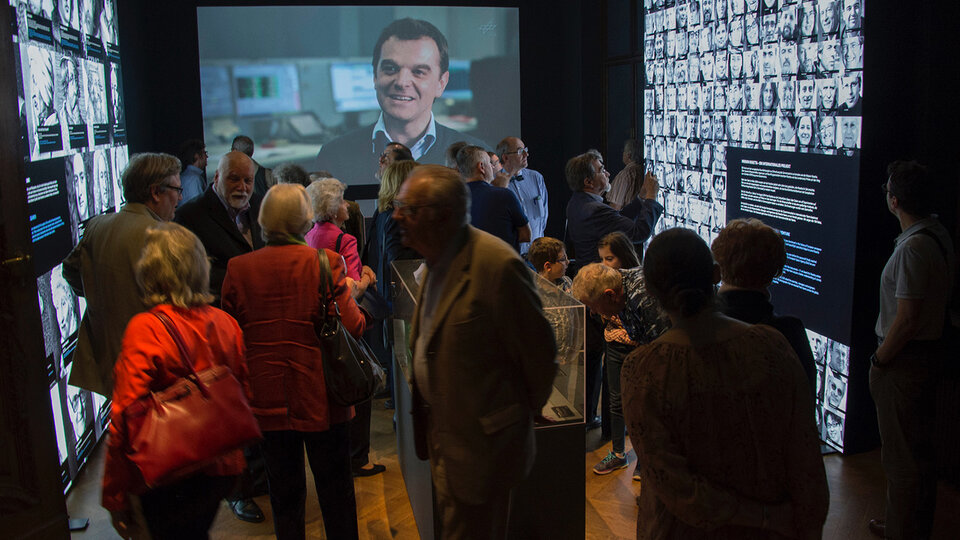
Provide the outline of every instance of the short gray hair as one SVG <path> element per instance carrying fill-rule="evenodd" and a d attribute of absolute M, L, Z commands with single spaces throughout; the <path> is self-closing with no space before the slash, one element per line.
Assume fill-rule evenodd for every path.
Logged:
<path fill-rule="evenodd" d="M 249 136 L 243 135 L 239 135 L 232 140 L 231 151 L 238 151 L 243 153 L 252 158 L 254 151 L 254 141 Z"/>
<path fill-rule="evenodd" d="M 129 202 L 138 203 L 145 203 L 150 200 L 152 187 L 160 185 L 167 178 L 174 175 L 178 175 L 181 171 L 181 161 L 172 155 L 161 153 L 139 153 L 132 156 L 122 174 L 121 181 L 123 188 L 124 199 Z"/>
<path fill-rule="evenodd" d="M 481 162 L 483 155 L 487 154 L 483 148 L 473 145 L 467 145 L 459 150 L 456 157 L 456 167 L 462 179 L 469 179 L 473 177 L 477 174 L 477 164 Z"/>
<path fill-rule="evenodd" d="M 310 179 L 306 170 L 302 167 L 294 163 L 283 163 L 272 169 L 272 173 L 275 179 L 278 184 L 298 184 L 305 187 L 310 184 Z"/>
<path fill-rule="evenodd" d="M 203 245 L 197 236 L 185 227 L 171 222 L 162 222 L 152 226 L 147 230 L 142 254 L 135 266 L 135 279 L 142 293 L 145 304 L 150 307 L 161 304 L 170 304 L 185 309 L 195 306 L 208 304 L 215 299 L 209 292 L 210 278 L 209 280 L 210 263 Z"/>
<path fill-rule="evenodd" d="M 571 294 L 580 301 L 593 303 L 600 300 L 605 290 L 610 289 L 615 291 L 622 290 L 623 284 L 622 275 L 619 271 L 599 263 L 591 263 L 581 268 L 575 277 L 571 289 Z"/>
<path fill-rule="evenodd" d="M 598 172 L 594 166 L 594 161 L 598 159 L 593 150 L 586 153 L 582 154 L 570 159 L 567 163 L 565 169 L 565 174 L 568 185 L 572 191 L 583 191 L 585 180 L 594 176 Z"/>
<path fill-rule="evenodd" d="M 307 188 L 307 192 L 309 196 L 315 218 L 320 221 L 331 221 L 335 218 L 343 199 L 344 192 L 346 187 L 344 183 L 335 178 L 325 178 L 313 182 Z"/>
<path fill-rule="evenodd" d="M 292 235 L 297 236 L 304 235 L 312 227 L 314 216 L 305 188 L 298 184 L 285 183 L 272 186 L 265 195 L 259 211 L 258 221 L 262 230 L 262 237 L 267 241 L 276 238 L 286 238 Z"/>

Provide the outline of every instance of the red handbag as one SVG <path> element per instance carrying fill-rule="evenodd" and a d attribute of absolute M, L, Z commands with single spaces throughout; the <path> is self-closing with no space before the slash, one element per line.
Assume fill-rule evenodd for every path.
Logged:
<path fill-rule="evenodd" d="M 137 466 L 147 486 L 151 488 L 181 479 L 203 468 L 230 451 L 248 446 L 262 438 L 260 428 L 250 408 L 242 387 L 227 366 L 217 365 L 196 373 L 182 337 L 167 316 L 161 312 L 151 311 L 163 324 L 177 345 L 183 364 L 191 372 L 160 392 L 151 392 L 141 397 L 124 411 L 124 425 L 129 443 L 128 457 Z"/>

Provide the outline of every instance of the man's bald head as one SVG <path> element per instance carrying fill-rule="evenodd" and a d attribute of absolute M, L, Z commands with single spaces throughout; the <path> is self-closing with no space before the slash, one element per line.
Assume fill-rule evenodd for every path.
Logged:
<path fill-rule="evenodd" d="M 256 171 L 256 165 L 250 157 L 240 151 L 231 151 L 223 156 L 220 160 L 214 181 L 214 187 L 222 199 L 230 206 L 235 209 L 243 209 L 248 203 L 253 191 L 254 178 Z"/>

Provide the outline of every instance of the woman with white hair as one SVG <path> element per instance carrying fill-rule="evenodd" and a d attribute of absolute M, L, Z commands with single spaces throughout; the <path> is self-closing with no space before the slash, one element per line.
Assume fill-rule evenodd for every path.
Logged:
<path fill-rule="evenodd" d="M 313 224 L 313 211 L 304 188 L 297 184 L 279 184 L 270 188 L 262 202 L 258 219 L 267 246 L 253 252 L 230 259 L 222 288 L 222 307 L 236 318 L 244 332 L 252 394 L 251 405 L 265 437 L 261 446 L 266 465 L 277 538 L 303 538 L 305 533 L 305 482 L 304 449 L 311 465 L 327 538 L 358 538 L 355 495 L 350 465 L 348 422 L 354 414 L 353 407 L 342 407 L 328 400 L 324 376 L 322 347 L 314 329 L 314 321 L 338 308 L 344 328 L 356 337 L 363 332 L 367 322 L 349 292 L 343 258 L 329 250 L 317 250 L 307 246 L 303 236 Z M 328 259 L 333 285 L 331 296 L 321 297 L 319 255 Z"/>
<path fill-rule="evenodd" d="M 312 229 L 304 235 L 307 245 L 316 249 L 329 249 L 339 253 L 343 256 L 346 266 L 348 281 L 354 289 L 354 294 L 357 298 L 364 293 L 369 285 L 376 283 L 376 276 L 371 268 L 361 265 L 356 237 L 343 231 L 343 226 L 349 217 L 349 204 L 344 199 L 345 184 L 334 178 L 325 178 L 311 183 L 307 188 L 316 222 Z"/>
<path fill-rule="evenodd" d="M 307 189 L 315 215 L 316 225 L 304 236 L 308 245 L 317 249 L 329 249 L 342 255 L 346 265 L 347 279 L 355 298 L 359 299 L 369 287 L 377 282 L 376 275 L 369 266 L 361 266 L 356 237 L 344 231 L 343 226 L 349 217 L 349 203 L 343 198 L 346 185 L 334 178 L 325 178 L 313 182 Z M 356 415 L 350 426 L 350 450 L 352 475 L 362 477 L 375 475 L 386 471 L 382 464 L 371 463 L 369 459 L 370 435 L 371 401 L 368 401 L 355 406 Z"/>
<path fill-rule="evenodd" d="M 143 396 L 166 389 L 177 380 L 191 373 L 184 364 L 180 351 L 159 317 L 165 315 L 182 337 L 195 371 L 199 372 L 216 365 L 227 365 L 242 385 L 246 379 L 243 340 L 238 323 L 226 313 L 209 305 L 214 297 L 208 293 L 210 264 L 200 240 L 185 227 L 171 223 L 161 223 L 147 230 L 142 254 L 135 267 L 136 280 L 149 311 L 135 315 L 128 323 L 114 370 L 110 432 L 102 488 L 102 505 L 110 512 L 114 527 L 122 538 L 140 537 L 139 523 L 144 523 L 152 538 L 205 538 L 220 506 L 221 499 L 229 493 L 243 469 L 245 461 L 241 450 L 231 451 L 191 476 L 163 486 L 148 488 L 128 455 L 130 442 L 124 426 L 125 410 Z M 144 520 L 135 520 L 133 494 L 138 494 Z M 182 445 L 199 444 L 184 439 Z"/>

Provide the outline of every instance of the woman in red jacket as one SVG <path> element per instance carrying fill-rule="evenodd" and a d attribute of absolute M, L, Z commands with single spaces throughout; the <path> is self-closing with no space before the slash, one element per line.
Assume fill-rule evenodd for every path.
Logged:
<path fill-rule="evenodd" d="M 123 429 L 125 409 L 150 391 L 161 391 L 188 373 L 173 338 L 153 312 L 165 314 L 182 336 L 197 372 L 215 365 L 227 365 L 242 384 L 247 380 L 242 333 L 236 321 L 224 312 L 207 304 L 214 298 L 208 293 L 210 264 L 200 240 L 183 226 L 165 222 L 148 230 L 142 255 L 136 266 L 136 278 L 150 311 L 136 315 L 128 323 L 114 371 L 110 434 L 102 487 L 102 505 L 110 511 L 114 526 L 122 538 L 130 538 L 140 532 L 134 518 L 136 501 L 140 502 L 146 527 L 154 539 L 175 538 L 204 538 L 215 516 L 222 498 L 229 493 L 245 465 L 242 450 L 228 453 L 195 475 L 177 482 L 148 490 L 136 466 L 126 455 L 129 441 Z"/>
<path fill-rule="evenodd" d="M 260 250 L 230 259 L 222 290 L 222 307 L 237 319 L 244 331 L 252 392 L 251 406 L 264 434 L 262 449 L 266 464 L 276 534 L 279 539 L 304 538 L 305 487 L 304 446 L 313 473 L 327 537 L 339 539 L 357 538 L 356 504 L 350 463 L 347 421 L 353 416 L 352 408 L 338 406 L 327 399 L 320 342 L 314 331 L 314 321 L 320 313 L 334 314 L 334 301 L 338 304 L 344 328 L 356 337 L 364 331 L 365 319 L 349 292 L 344 264 L 339 254 L 328 250 L 318 251 L 306 245 L 303 236 L 312 226 L 313 213 L 304 187 L 294 184 L 279 184 L 270 189 L 262 202 L 259 219 L 267 245 Z M 320 298 L 319 256 L 327 256 L 333 279 L 333 298 Z"/>

